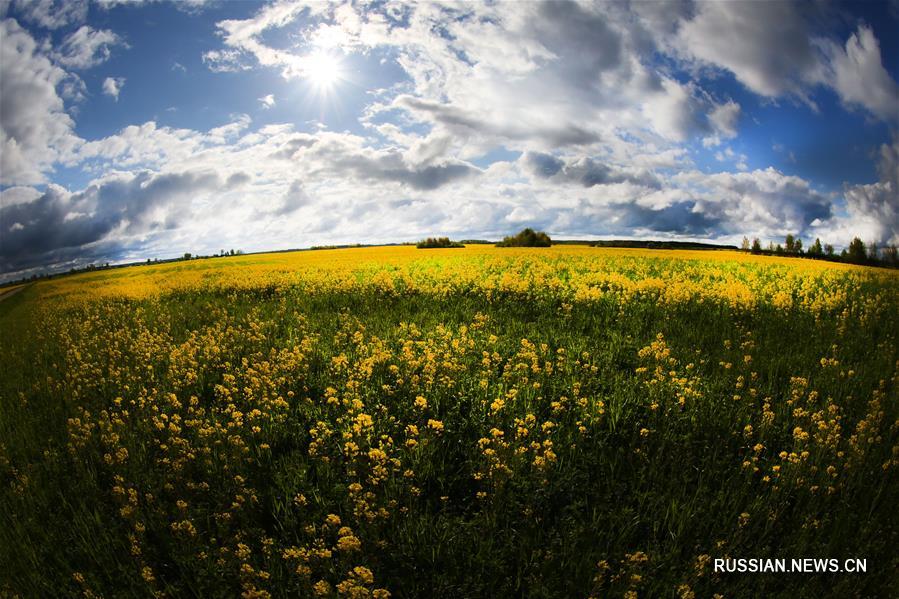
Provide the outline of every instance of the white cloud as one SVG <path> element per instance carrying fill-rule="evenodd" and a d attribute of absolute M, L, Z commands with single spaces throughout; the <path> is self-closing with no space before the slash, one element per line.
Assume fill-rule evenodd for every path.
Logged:
<path fill-rule="evenodd" d="M 709 119 L 717 135 L 726 138 L 732 138 L 737 136 L 737 126 L 741 111 L 740 105 L 730 99 L 728 102 L 715 106 L 709 115 Z"/>
<path fill-rule="evenodd" d="M 662 82 L 663 91 L 649 95 L 643 106 L 643 114 L 657 132 L 667 139 L 678 142 L 683 142 L 697 132 L 705 133 L 710 131 L 710 127 L 701 114 L 702 102 L 696 96 L 693 86 L 680 84 L 672 79 L 665 78 Z"/>
<path fill-rule="evenodd" d="M 81 141 L 74 132 L 74 120 L 66 113 L 63 100 L 57 92 L 57 86 L 67 80 L 67 73 L 53 63 L 39 51 L 34 39 L 12 19 L 5 19 L 0 24 L 0 79 L 3 91 L 3 108 L 0 112 L 0 185 L 44 183 L 44 174 L 60 156 L 77 147 Z"/>
<path fill-rule="evenodd" d="M 748 158 L 745 154 L 734 152 L 732 148 L 728 147 L 721 151 L 717 151 L 714 156 L 717 161 L 722 162 L 733 162 L 738 170 L 744 171 L 748 170 L 747 162 Z"/>
<path fill-rule="evenodd" d="M 861 24 L 857 31 L 850 36 L 843 49 L 835 44 L 827 45 L 833 75 L 833 86 L 843 101 L 850 106 L 861 106 L 880 118 L 893 124 L 899 124 L 899 87 L 883 67 L 879 44 L 871 29 Z"/>
<path fill-rule="evenodd" d="M 802 5 L 792 2 L 774 1 L 770 2 L 703 2 L 695 4 L 695 15 L 683 22 L 672 43 L 675 50 L 690 58 L 731 71 L 741 83 L 757 94 L 772 97 L 794 94 L 801 97 L 805 96 L 803 83 L 816 78 L 817 58 L 810 37 Z"/>
<path fill-rule="evenodd" d="M 47 29 L 57 29 L 68 25 L 80 23 L 86 19 L 88 12 L 88 0 L 14 0 L 11 4 L 12 8 L 20 15 L 23 20 L 36 24 Z"/>
<path fill-rule="evenodd" d="M 41 195 L 39 191 L 31 187 L 23 186 L 13 186 L 0 191 L 0 208 L 17 204 L 30 202 Z M 0 226 L 4 226 L 1 222 Z"/>
<path fill-rule="evenodd" d="M 827 223 L 828 227 L 836 227 L 847 244 L 850 238 L 859 234 L 865 242 L 872 241 L 882 244 L 899 244 L 899 137 L 895 137 L 891 144 L 883 144 L 880 148 L 878 165 L 879 181 L 871 184 L 846 186 L 845 193 L 848 216 L 833 223 Z"/>
<path fill-rule="evenodd" d="M 897 177 L 892 157 L 877 183 L 845 188 L 847 218 L 837 197 L 818 192 L 809 181 L 770 168 L 750 171 L 748 156 L 734 150 L 743 111 L 740 105 L 705 88 L 705 76 L 731 71 L 741 83 L 762 96 L 806 99 L 830 68 L 841 99 L 887 119 L 892 93 L 874 34 L 862 26 L 846 45 L 809 42 L 807 8 L 757 5 L 764 18 L 781 18 L 767 32 L 763 18 L 740 6 L 683 3 L 626 5 L 605 3 L 377 4 L 370 6 L 275 2 L 260 8 L 252 18 L 217 23 L 223 44 L 202 54 L 210 71 L 269 68 L 285 77 L 303 77 L 308 43 L 321 43 L 339 52 L 384 53 L 408 78 L 373 93 L 360 119 L 363 133 L 333 132 L 321 124 L 255 126 L 247 114 L 234 114 L 223 125 L 202 131 L 164 126 L 154 121 L 124 127 L 113 135 L 85 142 L 76 136 L 62 99 L 84 95 L 81 80 L 70 76 L 13 21 L 3 22 L 3 81 L 24 92 L 3 97 L 3 185 L 38 185 L 55 164 L 79 168 L 97 178 L 81 191 L 16 187 L 2 192 L 5 230 L 14 233 L 19 254 L 6 265 L 70 260 L 79 255 L 131 256 L 139 246 L 149 252 L 216 251 L 221 247 L 272 249 L 323 243 L 397 241 L 436 233 L 493 238 L 525 224 L 572 236 L 614 235 L 716 239 L 747 235 L 778 239 L 787 233 L 820 232 L 825 240 L 853 226 L 885 239 L 895 234 Z M 70 52 L 57 49 L 73 69 L 106 58 L 113 41 L 95 42 L 102 31 L 85 28 Z M 703 173 L 691 162 L 696 140 L 713 151 L 724 169 L 744 172 Z M 103 92 L 117 99 L 125 79 L 107 77 Z M 481 158 L 495 151 L 506 157 L 482 168 Z M 263 109 L 276 105 L 274 93 L 257 98 Z M 274 46 L 278 31 L 290 33 L 284 46 Z M 854 87 L 883 91 L 853 95 Z M 801 34 L 800 42 L 779 37 Z"/>
<path fill-rule="evenodd" d="M 115 236 L 120 244 L 125 239 L 161 230 L 174 229 L 190 212 L 189 200 L 197 195 L 223 189 L 226 185 L 215 171 L 187 171 L 178 173 L 155 174 L 147 172 L 111 175 L 96 181 L 81 192 L 73 193 L 52 185 L 40 196 L 28 202 L 14 204 L 0 208 L 0 223 L 13 223 L 4 234 L 0 271 L 16 270 L 33 266 L 41 262 L 62 260 L 72 253 L 83 252 L 85 247 Z"/>
<path fill-rule="evenodd" d="M 98 6 L 106 10 L 109 10 L 119 6 L 130 7 L 136 7 L 147 4 L 167 2 L 167 0 L 94 0 Z M 174 7 L 183 12 L 190 13 L 198 13 L 208 6 L 213 4 L 218 0 L 179 0 L 172 3 Z"/>
<path fill-rule="evenodd" d="M 269 94 L 258 99 L 264 109 L 268 109 L 274 106 L 276 102 L 273 94 Z"/>
<path fill-rule="evenodd" d="M 127 46 L 119 36 L 110 30 L 97 30 L 87 25 L 82 25 L 79 29 L 68 35 L 63 41 L 58 50 L 53 53 L 55 59 L 64 66 L 75 69 L 87 69 L 101 64 L 109 59 L 111 54 L 110 47 L 118 45 Z"/>
<path fill-rule="evenodd" d="M 117 101 L 122 88 L 127 80 L 123 77 L 108 77 L 103 80 L 102 89 L 103 93 L 111 97 L 116 101 Z"/>
<path fill-rule="evenodd" d="M 250 65 L 242 61 L 242 55 L 239 51 L 233 50 L 213 50 L 205 52 L 202 56 L 202 60 L 212 72 L 235 72 L 250 69 Z"/>
<path fill-rule="evenodd" d="M 812 22 L 827 18 L 825 4 L 774 1 L 770 2 L 703 2 L 697 4 L 695 14 L 682 20 L 678 32 L 662 43 L 681 56 L 699 64 L 728 70 L 751 91 L 768 98 L 795 97 L 816 108 L 811 96 L 817 86 L 831 87 L 847 105 L 863 107 L 875 116 L 892 124 L 899 122 L 899 88 L 882 64 L 879 43 L 870 27 L 862 23 L 843 45 L 822 34 L 813 33 Z"/>
<path fill-rule="evenodd" d="M 204 59 L 213 70 L 245 69 L 251 63 L 278 69 L 284 77 L 303 76 L 307 48 L 277 48 L 266 42 L 263 35 L 292 23 L 302 14 L 301 36 L 314 40 L 325 37 L 329 44 L 365 51 L 376 47 L 395 49 L 397 62 L 413 81 L 410 87 L 386 93 L 387 101 L 368 107 L 368 121 L 373 129 L 381 115 L 400 109 L 410 118 L 433 129 L 422 145 L 432 149 L 443 144 L 445 154 L 471 159 L 502 143 L 520 151 L 532 146 L 545 150 L 568 146 L 585 146 L 605 140 L 613 144 L 618 130 L 645 130 L 648 121 L 654 133 L 675 141 L 713 130 L 706 114 L 717 105 L 694 86 L 686 86 L 669 79 L 664 81 L 634 53 L 625 14 L 610 5 L 566 3 L 488 4 L 441 5 L 431 4 L 367 6 L 364 14 L 347 5 L 334 9 L 323 3 L 280 2 L 267 6 L 250 19 L 221 21 L 218 25 L 225 47 L 205 53 Z M 646 113 L 639 108 L 646 102 Z"/>

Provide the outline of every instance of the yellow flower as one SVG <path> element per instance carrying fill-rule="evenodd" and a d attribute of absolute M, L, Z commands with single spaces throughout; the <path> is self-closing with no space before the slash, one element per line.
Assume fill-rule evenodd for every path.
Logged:
<path fill-rule="evenodd" d="M 318 596 L 323 596 L 330 595 L 332 591 L 332 587 L 326 580 L 320 580 L 313 585 L 313 589 L 314 593 Z"/>
<path fill-rule="evenodd" d="M 353 574 L 362 582 L 366 584 L 372 584 L 374 581 L 374 577 L 371 571 L 367 567 L 361 566 L 356 566 L 353 570 Z"/>
<path fill-rule="evenodd" d="M 352 535 L 347 535 L 345 536 L 340 536 L 337 542 L 337 547 L 340 551 L 347 552 L 359 551 L 361 548 L 361 543 L 359 539 Z"/>

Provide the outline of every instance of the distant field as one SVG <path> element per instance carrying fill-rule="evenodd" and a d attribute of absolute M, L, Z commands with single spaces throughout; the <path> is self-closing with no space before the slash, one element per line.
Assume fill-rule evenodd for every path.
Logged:
<path fill-rule="evenodd" d="M 477 245 L 462 249 L 360 248 L 214 258 L 94 272 L 38 282 L 0 303 L 0 596 L 405 597 L 600 597 L 889 596 L 899 581 L 899 476 L 899 271 L 723 251 L 678 251 L 557 246 L 540 250 Z M 720 558 L 866 558 L 866 574 L 715 574 L 712 563 Z"/>

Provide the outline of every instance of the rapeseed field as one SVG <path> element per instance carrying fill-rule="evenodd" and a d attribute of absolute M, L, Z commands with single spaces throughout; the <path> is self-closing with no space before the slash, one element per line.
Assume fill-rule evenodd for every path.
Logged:
<path fill-rule="evenodd" d="M 899 279 L 896 271 L 723 251 L 648 251 L 568 246 L 517 248 L 470 246 L 463 249 L 366 248 L 239 256 L 92 272 L 39 282 L 0 302 L 0 597 L 601 597 L 888 596 L 895 591 L 899 566 Z M 713 571 L 715 558 L 866 558 L 866 573 L 732 575 Z"/>

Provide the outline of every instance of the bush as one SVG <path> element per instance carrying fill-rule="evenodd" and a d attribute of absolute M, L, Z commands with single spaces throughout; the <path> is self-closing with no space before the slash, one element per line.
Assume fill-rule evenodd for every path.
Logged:
<path fill-rule="evenodd" d="M 416 247 L 420 249 L 441 248 L 461 248 L 465 246 L 458 242 L 452 241 L 447 237 L 432 238 L 430 237 L 419 242 Z"/>
<path fill-rule="evenodd" d="M 552 242 L 548 235 L 543 232 L 536 232 L 530 228 L 526 228 L 514 236 L 507 236 L 500 242 L 495 245 L 498 247 L 550 247 Z"/>

